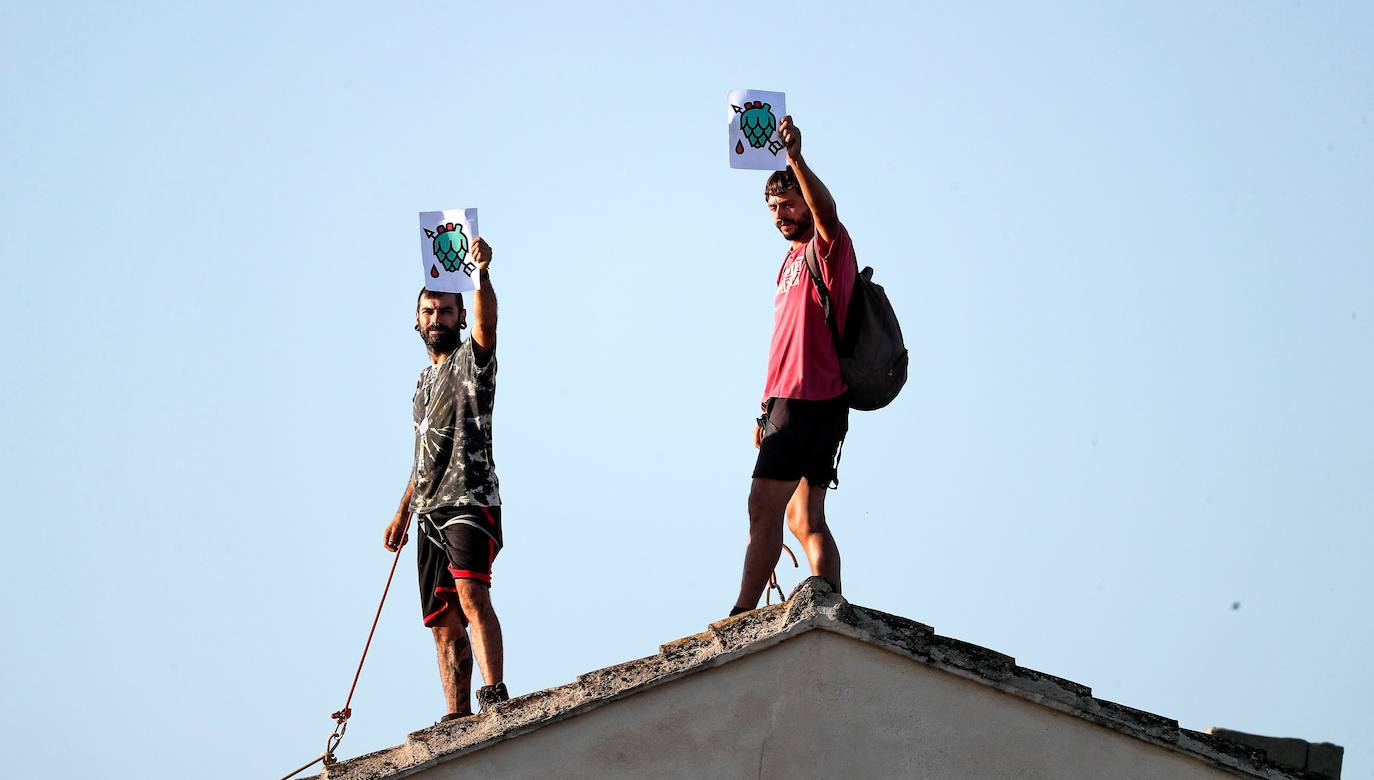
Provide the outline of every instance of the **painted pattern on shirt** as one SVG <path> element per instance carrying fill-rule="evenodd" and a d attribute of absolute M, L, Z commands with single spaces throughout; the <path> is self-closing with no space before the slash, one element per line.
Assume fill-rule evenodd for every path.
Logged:
<path fill-rule="evenodd" d="M 420 373 L 413 401 L 415 444 L 413 474 L 414 488 L 410 509 L 418 515 L 443 507 L 478 506 L 500 506 L 499 488 L 492 451 L 492 415 L 494 404 L 497 363 L 494 353 L 487 357 L 484 365 L 478 366 L 470 338 L 442 363 L 426 367 Z"/>

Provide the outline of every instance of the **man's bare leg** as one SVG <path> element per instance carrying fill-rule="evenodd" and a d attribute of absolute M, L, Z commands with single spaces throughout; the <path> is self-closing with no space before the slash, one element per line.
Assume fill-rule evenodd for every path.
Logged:
<path fill-rule="evenodd" d="M 470 693 L 472 664 L 472 654 L 467 635 L 457 610 L 449 609 L 444 612 L 432 627 L 436 649 L 441 682 L 449 714 L 471 715 Z"/>
<path fill-rule="evenodd" d="M 813 575 L 818 576 L 828 581 L 837 593 L 841 592 L 839 551 L 826 522 L 825 513 L 825 499 L 828 492 L 824 487 L 813 486 L 803 479 L 798 485 L 786 508 L 788 528 L 798 540 L 806 554 Z"/>
<path fill-rule="evenodd" d="M 483 583 L 468 579 L 457 579 L 456 584 L 462 609 L 469 622 L 473 651 L 485 685 L 491 686 L 503 682 L 503 643 L 500 623 L 491 604 L 489 587 Z"/>
<path fill-rule="evenodd" d="M 736 602 L 736 610 L 755 608 L 781 553 L 783 518 L 789 501 L 798 485 L 798 481 L 780 480 L 755 477 L 752 481 L 748 504 L 750 528 L 739 595 Z"/>

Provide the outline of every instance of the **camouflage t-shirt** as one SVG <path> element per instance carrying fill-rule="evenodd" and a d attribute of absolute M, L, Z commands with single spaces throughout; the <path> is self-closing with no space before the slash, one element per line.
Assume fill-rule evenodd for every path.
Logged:
<path fill-rule="evenodd" d="M 420 372 L 413 403 L 415 445 L 411 510 L 420 515 L 441 507 L 500 505 L 499 486 L 492 455 L 492 416 L 497 368 L 496 355 L 488 355 L 483 365 L 477 365 L 470 338 L 442 363 L 428 366 Z"/>

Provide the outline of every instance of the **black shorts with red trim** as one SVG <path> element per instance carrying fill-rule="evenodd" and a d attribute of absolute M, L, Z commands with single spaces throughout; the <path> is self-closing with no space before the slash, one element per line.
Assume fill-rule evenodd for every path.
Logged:
<path fill-rule="evenodd" d="M 493 561 L 502 547 L 501 507 L 464 506 L 439 508 L 427 514 L 417 516 L 417 529 L 421 538 L 417 550 L 417 563 L 423 620 L 426 626 L 433 625 L 447 610 L 455 610 L 463 625 L 467 624 L 458 601 L 455 579 L 474 580 L 490 587 Z"/>

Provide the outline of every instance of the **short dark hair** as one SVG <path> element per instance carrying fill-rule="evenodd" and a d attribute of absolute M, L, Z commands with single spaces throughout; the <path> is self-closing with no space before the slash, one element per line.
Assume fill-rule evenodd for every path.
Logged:
<path fill-rule="evenodd" d="M 426 297 L 438 298 L 444 295 L 452 295 L 456 298 L 458 311 L 465 310 L 463 298 L 461 293 L 434 291 L 422 287 L 417 297 L 416 306 L 416 312 L 419 312 L 422 300 Z"/>
<path fill-rule="evenodd" d="M 785 170 L 775 171 L 769 177 L 765 186 L 765 199 L 774 196 L 779 196 L 793 189 L 800 190 L 799 183 L 791 167 L 789 165 Z"/>

